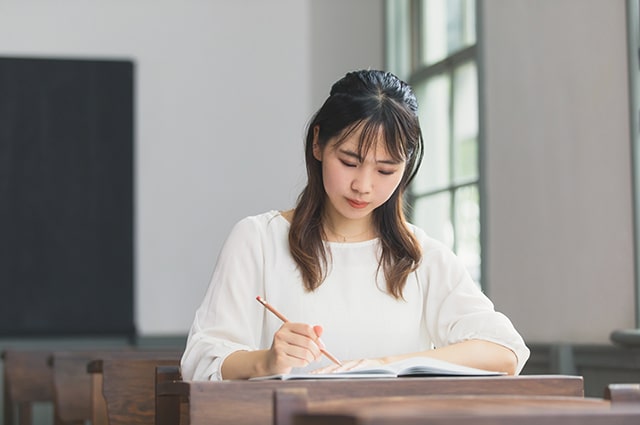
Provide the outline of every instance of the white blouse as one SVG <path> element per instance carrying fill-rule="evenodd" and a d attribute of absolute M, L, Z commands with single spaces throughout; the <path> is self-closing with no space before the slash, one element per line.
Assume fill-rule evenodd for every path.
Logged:
<path fill-rule="evenodd" d="M 313 292 L 305 291 L 299 271 L 289 251 L 288 240 L 289 223 L 277 210 L 246 218 L 235 225 L 222 248 L 203 302 L 196 312 L 181 362 L 182 374 L 184 380 L 221 380 L 221 364 L 229 354 L 239 350 L 256 350 L 270 348 L 274 334 L 282 325 L 281 321 L 256 301 L 256 296 L 262 297 L 286 316 L 290 321 L 321 325 L 325 329 L 322 338 L 328 350 L 342 361 L 365 358 L 373 358 L 422 351 L 471 339 L 479 339 L 495 342 L 511 349 L 518 358 L 518 374 L 529 356 L 529 351 L 521 337 L 506 316 L 494 310 L 494 306 L 473 281 L 462 263 L 447 247 L 426 235 L 420 228 L 410 225 L 422 247 L 423 257 L 420 267 L 409 276 L 403 294 L 405 300 L 397 300 L 387 294 L 383 271 L 377 274 L 380 245 L 378 239 L 354 243 L 326 243 L 331 255 L 331 265 L 325 281 Z M 295 371 L 311 370 L 326 365 L 329 361 L 323 357 L 321 361 Z"/>

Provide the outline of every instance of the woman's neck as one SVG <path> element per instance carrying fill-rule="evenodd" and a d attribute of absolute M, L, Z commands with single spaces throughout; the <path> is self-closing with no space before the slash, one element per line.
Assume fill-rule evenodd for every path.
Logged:
<path fill-rule="evenodd" d="M 355 242 L 360 242 L 373 239 L 378 236 L 370 216 L 357 220 L 348 219 L 336 214 L 326 213 L 323 216 L 323 228 L 327 241 L 344 243 Z"/>

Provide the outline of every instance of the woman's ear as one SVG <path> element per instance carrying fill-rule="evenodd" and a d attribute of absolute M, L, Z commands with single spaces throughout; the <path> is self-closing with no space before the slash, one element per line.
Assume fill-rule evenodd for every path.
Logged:
<path fill-rule="evenodd" d="M 319 127 L 317 124 L 313 129 L 313 143 L 312 145 L 314 158 L 319 161 L 321 162 L 322 160 L 322 152 L 320 147 L 318 143 L 319 131 Z"/>

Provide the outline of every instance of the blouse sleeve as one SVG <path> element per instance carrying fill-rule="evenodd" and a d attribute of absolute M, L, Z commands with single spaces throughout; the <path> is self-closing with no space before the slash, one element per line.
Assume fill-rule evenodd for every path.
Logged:
<path fill-rule="evenodd" d="M 202 304 L 196 311 L 195 318 L 188 336 L 185 351 L 181 360 L 181 372 L 184 380 L 221 380 L 221 365 L 225 358 L 232 353 L 241 350 L 255 350 L 259 345 L 263 318 L 262 311 L 254 306 L 253 298 L 262 293 L 263 277 L 261 239 L 258 226 L 248 218 L 237 223 L 232 230 L 222 248 Z"/>
<path fill-rule="evenodd" d="M 511 321 L 502 313 L 495 311 L 493 304 L 472 279 L 463 263 L 447 248 L 443 246 L 427 252 L 423 261 L 432 265 L 427 273 L 428 288 L 427 313 L 427 325 L 437 347 L 473 339 L 485 340 L 499 344 L 512 350 L 517 357 L 518 363 L 515 374 L 519 374 L 529 357 L 530 352 L 519 333 L 515 329 Z"/>

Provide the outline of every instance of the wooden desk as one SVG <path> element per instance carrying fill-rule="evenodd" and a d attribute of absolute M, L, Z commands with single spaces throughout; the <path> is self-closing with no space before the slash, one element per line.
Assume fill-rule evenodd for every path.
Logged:
<path fill-rule="evenodd" d="M 178 366 L 182 352 L 167 353 L 154 352 L 148 352 L 120 358 L 107 358 L 91 361 L 86 368 L 91 375 L 92 387 L 91 417 L 93 425 L 153 425 L 155 421 L 155 380 L 156 366 Z"/>
<path fill-rule="evenodd" d="M 165 405 L 171 406 L 182 405 L 190 425 L 210 424 L 273 424 L 273 394 L 276 389 L 291 388 L 306 388 L 311 401 L 320 401 L 343 397 L 409 396 L 433 394 L 446 395 L 460 394 L 475 395 L 489 394 L 498 395 L 537 395 L 579 397 L 584 397 L 582 377 L 553 375 L 531 376 L 406 378 L 396 379 L 346 380 L 273 381 L 247 381 L 191 382 L 187 381 L 159 382 L 156 388 L 157 409 L 163 409 Z M 172 418 L 179 417 L 179 413 L 167 416 Z M 168 424 L 158 418 L 157 424 Z"/>
<path fill-rule="evenodd" d="M 51 372 L 47 364 L 47 360 L 50 354 L 48 350 L 8 350 L 2 352 L 3 367 L 4 403 L 4 425 L 14 425 L 17 416 L 20 425 L 30 425 L 32 421 L 32 403 L 37 402 L 53 402 L 53 392 L 51 384 Z"/>
<path fill-rule="evenodd" d="M 475 424 L 510 425 L 514 423 L 523 424 L 581 424 L 585 423 L 603 425 L 640 423 L 640 385 L 625 384 L 621 385 L 610 385 L 607 389 L 605 398 L 588 398 L 576 397 L 504 395 L 447 396 L 435 395 L 398 397 L 345 398 L 313 403 L 309 401 L 307 391 L 303 389 L 277 390 L 274 397 L 275 425 L 312 425 L 328 423 L 334 424 L 389 425 L 440 424 L 459 425 L 471 423 Z"/>
<path fill-rule="evenodd" d="M 640 409 L 631 407 L 616 408 L 607 400 L 591 398 L 565 397 L 528 396 L 423 396 L 419 397 L 406 397 L 363 400 L 363 402 L 349 404 L 343 400 L 332 406 L 328 404 L 294 416 L 291 425 L 316 425 L 329 423 L 333 425 L 467 425 L 552 425 L 637 425 L 640 421 Z"/>

